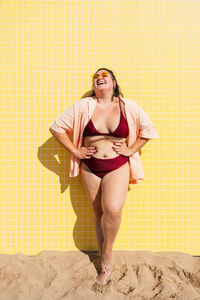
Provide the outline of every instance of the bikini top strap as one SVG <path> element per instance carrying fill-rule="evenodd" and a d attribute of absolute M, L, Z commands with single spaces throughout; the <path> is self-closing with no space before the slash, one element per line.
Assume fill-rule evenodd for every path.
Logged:
<path fill-rule="evenodd" d="M 126 119 L 122 110 L 121 105 L 121 100 L 119 99 L 120 112 L 123 116 L 125 119 Z"/>
<path fill-rule="evenodd" d="M 121 102 L 120 98 L 119 101 L 120 113 L 122 112 L 121 105 L 120 101 Z"/>

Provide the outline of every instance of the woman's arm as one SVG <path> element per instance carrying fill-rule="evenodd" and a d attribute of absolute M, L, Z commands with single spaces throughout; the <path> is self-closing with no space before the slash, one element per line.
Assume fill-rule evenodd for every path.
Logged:
<path fill-rule="evenodd" d="M 74 155 L 75 155 L 77 149 L 76 148 L 73 144 L 70 139 L 66 133 L 61 133 L 54 131 L 50 126 L 49 130 L 59 143 L 70 152 Z"/>
<path fill-rule="evenodd" d="M 138 139 L 130 146 L 129 147 L 131 150 L 132 154 L 134 154 L 139 150 L 147 143 L 149 139 L 148 138 L 138 137 Z"/>
<path fill-rule="evenodd" d="M 75 106 L 77 112 L 79 107 L 78 105 L 78 101 L 58 116 L 55 121 L 51 123 L 49 130 L 59 143 L 73 155 L 77 158 L 81 159 L 90 158 L 96 151 L 96 147 L 83 147 L 77 148 L 74 144 L 70 139 L 68 135 L 72 133 L 74 129 L 75 111 Z"/>
<path fill-rule="evenodd" d="M 50 127 L 49 129 L 52 134 L 62 146 L 72 153 L 75 156 L 80 159 L 91 158 L 91 155 L 95 154 L 97 152 L 96 147 L 92 146 L 88 147 L 84 147 L 76 148 L 71 141 L 67 134 L 68 133 L 59 133 L 55 131 Z"/>

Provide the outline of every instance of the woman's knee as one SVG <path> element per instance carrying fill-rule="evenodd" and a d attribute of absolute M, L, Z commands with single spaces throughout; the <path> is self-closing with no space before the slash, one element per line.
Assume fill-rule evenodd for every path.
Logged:
<path fill-rule="evenodd" d="M 118 206 L 107 206 L 105 207 L 104 205 L 103 210 L 103 214 L 112 219 L 117 219 L 121 217 L 122 213 L 122 208 Z"/>
<path fill-rule="evenodd" d="M 102 209 L 104 214 L 113 219 L 117 219 L 121 217 L 123 208 L 125 203 L 126 195 L 126 193 L 116 194 L 115 193 L 111 194 L 107 194 L 107 192 L 106 192 L 102 194 Z"/>

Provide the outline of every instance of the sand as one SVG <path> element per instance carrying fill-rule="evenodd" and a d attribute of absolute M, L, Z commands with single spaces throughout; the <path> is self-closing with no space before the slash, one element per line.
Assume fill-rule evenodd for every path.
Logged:
<path fill-rule="evenodd" d="M 200 300 L 200 257 L 195 257 L 187 253 L 173 252 L 130 251 L 113 251 L 114 255 L 114 267 L 109 281 L 106 286 L 102 287 L 94 283 L 97 273 L 100 269 L 100 261 L 96 252 L 68 251 L 64 252 L 60 251 L 42 251 L 38 255 L 32 256 L 28 256 L 21 253 L 17 253 L 13 255 L 0 254 L 0 300 L 79 300 L 102 299 L 106 300 L 115 299 L 119 300 L 123 299 L 146 300 L 146 299 L 161 300 L 175 299 L 182 300 Z"/>

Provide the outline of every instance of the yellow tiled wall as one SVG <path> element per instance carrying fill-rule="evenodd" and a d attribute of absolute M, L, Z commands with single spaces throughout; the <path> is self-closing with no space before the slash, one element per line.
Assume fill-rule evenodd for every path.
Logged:
<path fill-rule="evenodd" d="M 1 183 L 0 228 L 0 252 L 10 254 L 21 252 L 28 254 L 35 254 L 42 250 L 51 249 L 62 250 L 84 249 L 91 250 L 97 248 L 93 224 L 92 210 L 79 176 L 75 178 L 69 178 L 69 154 L 55 139 L 49 131 L 49 124 L 62 112 L 91 89 L 91 75 L 100 67 L 106 67 L 114 71 L 125 98 L 133 99 L 145 110 L 155 125 L 160 139 L 149 141 L 142 149 L 141 158 L 145 175 L 143 182 L 132 186 L 125 203 L 122 222 L 113 249 L 123 250 L 179 251 L 199 255 L 200 243 L 199 235 L 200 231 L 200 153 L 199 149 L 200 115 L 199 97 L 200 93 L 199 79 L 200 75 L 200 1 L 122 1 L 118 0 L 86 1 L 30 1 L 0 0 L 0 9 L 1 111 Z"/>

